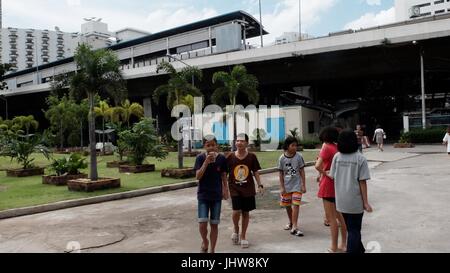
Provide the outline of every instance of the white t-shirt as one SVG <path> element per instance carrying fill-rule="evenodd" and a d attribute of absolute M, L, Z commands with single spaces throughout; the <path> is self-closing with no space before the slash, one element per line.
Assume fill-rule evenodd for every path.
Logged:
<path fill-rule="evenodd" d="M 444 138 L 443 141 L 443 142 L 447 142 L 447 152 L 450 153 L 450 135 L 447 133 Z"/>
<path fill-rule="evenodd" d="M 353 214 L 360 214 L 364 212 L 363 200 L 360 188 L 360 183 L 359 181 L 371 179 L 367 160 L 361 153 L 357 152 L 352 154 L 347 154 L 337 153 L 334 157 L 330 172 L 330 175 L 334 178 L 336 203 L 336 210 L 342 213 Z"/>

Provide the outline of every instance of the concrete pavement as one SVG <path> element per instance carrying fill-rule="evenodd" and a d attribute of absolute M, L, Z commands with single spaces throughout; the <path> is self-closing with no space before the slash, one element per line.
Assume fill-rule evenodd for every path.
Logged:
<path fill-rule="evenodd" d="M 82 252 L 199 252 L 200 244 L 196 220 L 196 189 L 192 188 L 135 198 L 81 207 L 4 220 L 0 220 L 0 252 L 61 252 L 80 247 Z M 442 146 L 421 146 L 408 151 L 386 148 L 386 153 L 379 153 L 372 148 L 365 153 L 369 160 L 373 179 L 369 184 L 369 199 L 375 210 L 373 214 L 366 214 L 364 220 L 363 239 L 369 250 L 375 252 L 450 252 L 450 213 L 448 202 L 450 194 L 450 159 Z M 323 214 L 322 201 L 316 197 L 317 192 L 316 173 L 313 168 L 306 168 L 308 192 L 305 196 L 301 212 L 301 227 L 305 234 L 303 238 L 294 237 L 282 229 L 287 222 L 285 212 L 278 207 L 278 180 L 276 174 L 263 175 L 263 180 L 267 190 L 266 195 L 257 199 L 259 209 L 252 214 L 248 237 L 252 247 L 245 251 L 232 245 L 229 237 L 232 232 L 230 202 L 224 202 L 217 252 L 244 252 L 323 253 L 329 246 L 329 230 L 323 224 Z"/>

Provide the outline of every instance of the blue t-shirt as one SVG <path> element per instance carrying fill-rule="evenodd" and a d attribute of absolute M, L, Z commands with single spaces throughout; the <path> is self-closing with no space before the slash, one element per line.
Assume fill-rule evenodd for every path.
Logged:
<path fill-rule="evenodd" d="M 216 159 L 216 162 L 209 164 L 202 178 L 199 182 L 198 191 L 197 195 L 199 200 L 212 201 L 222 201 L 222 180 L 221 175 L 227 172 L 227 162 L 225 156 L 219 154 Z M 194 168 L 197 172 L 202 166 L 206 159 L 206 153 L 202 153 L 201 155 L 197 156 Z"/>

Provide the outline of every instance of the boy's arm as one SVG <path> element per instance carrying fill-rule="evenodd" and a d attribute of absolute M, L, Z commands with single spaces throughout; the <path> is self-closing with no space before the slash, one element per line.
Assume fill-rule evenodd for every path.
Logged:
<path fill-rule="evenodd" d="M 305 194 L 307 192 L 306 185 L 306 181 L 305 168 L 301 168 L 300 170 L 300 174 L 302 182 L 301 189 L 302 189 L 302 193 Z"/>
<path fill-rule="evenodd" d="M 261 182 L 261 178 L 260 173 L 261 172 L 257 171 L 253 173 L 255 174 L 254 175 L 258 186 L 258 190 L 261 194 L 262 193 L 264 192 L 264 188 Z"/>
<path fill-rule="evenodd" d="M 228 183 L 227 174 L 228 173 L 224 172 L 222 174 L 222 182 L 223 198 L 224 200 L 228 200 L 230 195 L 229 194 L 229 188 Z"/>
<path fill-rule="evenodd" d="M 368 201 L 368 197 L 367 182 L 366 180 L 363 180 L 359 183 L 362 196 L 364 208 L 367 212 L 371 213 L 373 210 Z"/>
<path fill-rule="evenodd" d="M 284 180 L 284 173 L 283 171 L 279 171 L 279 180 L 280 184 L 281 194 L 286 194 L 286 192 Z"/>
<path fill-rule="evenodd" d="M 208 166 L 211 162 L 211 158 L 209 155 L 205 160 L 203 164 L 200 169 L 196 171 L 196 178 L 197 180 L 201 180 L 203 177 L 206 171 Z"/>

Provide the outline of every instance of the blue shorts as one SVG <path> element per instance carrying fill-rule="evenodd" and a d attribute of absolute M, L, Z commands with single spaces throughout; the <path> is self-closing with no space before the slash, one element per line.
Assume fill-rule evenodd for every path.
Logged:
<path fill-rule="evenodd" d="M 221 209 L 222 201 L 217 201 L 199 200 L 198 203 L 198 222 L 201 223 L 205 223 L 210 222 L 210 224 L 215 225 L 221 224 L 220 223 Z"/>

